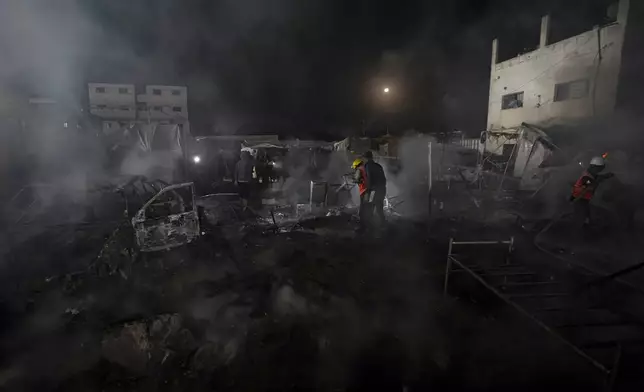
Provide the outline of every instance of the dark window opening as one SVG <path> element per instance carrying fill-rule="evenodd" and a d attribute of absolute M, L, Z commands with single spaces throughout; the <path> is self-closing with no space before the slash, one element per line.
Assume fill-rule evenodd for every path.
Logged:
<path fill-rule="evenodd" d="M 96 87 L 95 90 L 96 93 L 105 93 L 105 88 L 103 87 Z"/>
<path fill-rule="evenodd" d="M 173 96 L 177 96 L 181 95 L 181 91 L 179 90 L 172 90 L 172 94 Z"/>
<path fill-rule="evenodd" d="M 523 107 L 524 92 L 517 92 L 519 93 L 507 94 L 502 97 L 502 110 L 509 109 L 519 108 Z"/>
<path fill-rule="evenodd" d="M 106 105 L 97 105 L 97 109 L 101 110 L 106 109 Z"/>
<path fill-rule="evenodd" d="M 153 95 L 161 95 L 162 93 L 161 89 L 153 89 Z"/>
<path fill-rule="evenodd" d="M 173 112 L 181 112 L 181 107 L 176 107 L 176 106 L 172 108 Z"/>
<path fill-rule="evenodd" d="M 128 94 L 129 92 L 128 88 L 120 88 L 118 89 L 119 93 L 120 94 Z"/>
<path fill-rule="evenodd" d="M 121 110 L 126 111 L 130 111 L 130 107 L 126 106 L 121 106 Z"/>
<path fill-rule="evenodd" d="M 564 83 L 556 84 L 555 87 L 554 97 L 554 101 L 563 101 L 573 99 L 578 99 L 583 98 L 587 96 L 589 91 L 589 83 L 588 79 L 583 79 Z"/>
<path fill-rule="evenodd" d="M 154 106 L 153 109 L 153 111 L 161 111 L 162 109 L 162 107 L 160 106 Z"/>

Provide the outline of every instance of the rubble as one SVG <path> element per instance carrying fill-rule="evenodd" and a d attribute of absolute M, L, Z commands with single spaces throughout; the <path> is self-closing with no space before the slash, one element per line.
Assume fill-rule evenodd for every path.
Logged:
<path fill-rule="evenodd" d="M 103 339 L 102 344 L 102 354 L 107 360 L 118 364 L 135 372 L 142 374 L 147 370 L 152 348 L 147 331 L 147 326 L 142 322 L 127 324 L 123 326 Z"/>
<path fill-rule="evenodd" d="M 144 374 L 152 368 L 163 365 L 169 357 L 177 353 L 186 355 L 196 349 L 196 342 L 191 332 L 183 326 L 183 318 L 177 314 L 162 314 L 150 320 L 142 320 L 124 324 L 107 333 L 101 343 L 103 357 L 109 361 L 117 364 L 137 374 Z"/>
<path fill-rule="evenodd" d="M 322 384 L 324 390 L 345 390 L 359 363 L 374 357 L 385 368 L 393 366 L 391 358 L 399 358 L 405 370 L 420 378 L 429 367 L 433 377 L 449 377 L 465 362 L 468 374 L 486 373 L 488 367 L 482 360 L 464 360 L 475 355 L 470 347 L 503 345 L 501 321 L 492 335 L 492 327 L 481 324 L 481 316 L 466 308 L 468 333 L 451 333 L 455 325 L 437 326 L 434 318 L 451 319 L 453 299 L 441 301 L 439 271 L 443 271 L 444 249 L 426 241 L 426 226 L 408 224 L 402 219 L 391 219 L 387 242 L 354 235 L 351 211 L 333 206 L 297 215 L 295 206 L 278 206 L 262 215 L 239 209 L 235 201 L 219 196 L 194 201 L 201 213 L 199 240 L 161 252 L 137 253 L 132 226 L 128 221 L 112 233 L 89 270 L 96 274 L 74 274 L 68 279 L 51 279 L 47 288 L 72 286 L 61 293 L 66 296 L 92 296 L 98 300 L 66 302 L 57 314 L 73 320 L 64 327 L 97 331 L 97 346 L 103 361 L 89 365 L 91 373 L 77 376 L 95 378 L 104 371 L 120 383 L 131 382 L 135 391 L 158 382 L 184 390 L 213 389 L 213 383 L 225 382 L 227 390 L 293 389 Z M 397 355 L 361 355 L 379 351 L 370 347 L 382 334 L 397 342 Z M 389 216 L 396 216 L 401 198 L 386 199 Z M 510 215 L 500 212 L 485 221 L 491 225 L 509 221 Z M 512 356 L 505 356 L 502 370 L 493 370 L 496 376 L 513 368 Z M 432 230 L 436 242 L 453 233 L 451 228 Z M 493 341 L 487 345 L 479 343 L 491 336 Z"/>

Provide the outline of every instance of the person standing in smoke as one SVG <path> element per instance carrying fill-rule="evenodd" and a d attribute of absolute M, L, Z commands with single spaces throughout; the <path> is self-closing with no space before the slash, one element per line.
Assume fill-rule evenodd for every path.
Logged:
<path fill-rule="evenodd" d="M 354 181 L 358 184 L 360 201 L 359 212 L 359 225 L 358 232 L 364 232 L 368 226 L 371 217 L 372 209 L 368 200 L 369 196 L 367 191 L 368 187 L 368 179 L 363 159 L 358 158 L 353 161 L 352 168 L 354 171 Z"/>
<path fill-rule="evenodd" d="M 367 151 L 364 155 L 364 159 L 359 158 L 354 161 L 352 167 L 355 171 L 354 178 L 355 182 L 359 184 L 360 200 L 360 224 L 359 231 L 363 231 L 368 228 L 374 225 L 376 217 L 378 220 L 378 227 L 382 227 L 385 223 L 384 210 L 384 199 L 386 192 L 386 178 L 384 174 L 384 170 L 381 165 L 373 161 L 373 155 L 371 151 Z"/>
<path fill-rule="evenodd" d="M 368 182 L 367 192 L 369 193 L 369 201 L 373 208 L 371 218 L 372 225 L 377 220 L 377 224 L 378 228 L 382 228 L 385 224 L 384 205 L 384 201 L 386 193 L 386 178 L 383 167 L 378 163 L 373 160 L 373 155 L 371 151 L 367 151 L 364 155 L 366 161 L 364 165 Z"/>
<path fill-rule="evenodd" d="M 238 188 L 238 192 L 242 200 L 244 209 L 246 209 L 253 194 L 253 179 L 254 163 L 252 157 L 248 151 L 242 151 L 241 158 L 236 164 L 234 174 L 234 183 Z"/>
<path fill-rule="evenodd" d="M 575 209 L 577 214 L 583 218 L 583 223 L 584 227 L 589 227 L 591 223 L 591 201 L 595 194 L 597 188 L 601 182 L 614 176 L 613 173 L 600 174 L 605 168 L 605 161 L 603 156 L 592 158 L 588 169 L 584 171 L 574 185 L 571 193 L 570 200 L 575 203 Z"/>

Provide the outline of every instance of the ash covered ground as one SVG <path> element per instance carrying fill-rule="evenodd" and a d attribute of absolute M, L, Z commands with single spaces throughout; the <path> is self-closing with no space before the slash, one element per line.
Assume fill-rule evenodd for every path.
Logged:
<path fill-rule="evenodd" d="M 191 390 L 321 390 L 491 390 L 508 387 L 536 390 L 565 385 L 592 388 L 598 385 L 587 365 L 574 354 L 494 299 L 479 300 L 442 295 L 447 237 L 454 228 L 435 228 L 430 241 L 427 226 L 399 218 L 390 220 L 387 232 L 380 238 L 356 235 L 352 214 L 342 213 L 304 220 L 286 230 L 245 223 L 223 227 L 207 227 L 198 241 L 169 251 L 132 255 L 127 247 L 132 235 L 126 226 L 110 238 L 114 226 L 77 227 L 31 237 L 12 252 L 2 275 L 2 368 L 0 382 L 6 390 L 118 391 Z"/>

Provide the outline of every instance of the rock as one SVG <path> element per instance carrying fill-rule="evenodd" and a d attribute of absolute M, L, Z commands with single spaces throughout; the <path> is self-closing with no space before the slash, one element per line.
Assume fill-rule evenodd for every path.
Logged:
<path fill-rule="evenodd" d="M 148 367 L 148 363 L 151 353 L 151 347 L 147 331 L 147 326 L 142 322 L 137 322 L 126 324 L 118 331 L 107 336 L 102 342 L 102 354 L 108 361 L 116 363 L 128 369 L 137 373 L 144 373 Z"/>
<path fill-rule="evenodd" d="M 186 355 L 197 347 L 193 334 L 187 329 L 182 327 L 183 320 L 179 314 L 162 314 L 153 319 L 125 324 L 121 328 L 111 332 L 102 340 L 102 354 L 105 359 L 118 364 L 136 373 L 144 373 L 152 367 L 164 364 L 170 356 L 176 353 Z"/>
<path fill-rule="evenodd" d="M 164 342 L 172 335 L 178 333 L 181 328 L 182 323 L 182 319 L 180 315 L 176 314 L 164 314 L 166 315 L 161 315 L 152 321 L 150 328 L 150 337 L 155 340 L 159 341 Z"/>

